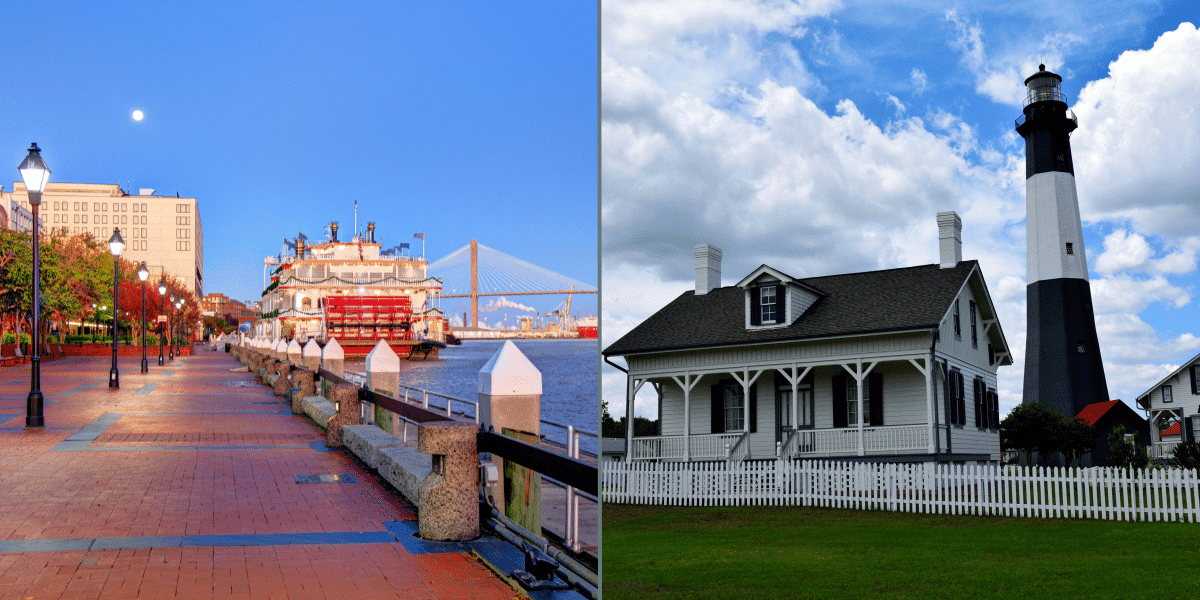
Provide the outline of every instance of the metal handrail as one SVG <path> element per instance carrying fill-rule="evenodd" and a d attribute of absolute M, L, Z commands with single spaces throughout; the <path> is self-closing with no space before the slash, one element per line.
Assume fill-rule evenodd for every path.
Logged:
<path fill-rule="evenodd" d="M 776 457 L 790 457 L 789 449 L 797 437 L 797 430 L 793 429 L 789 433 L 785 440 L 781 443 L 777 442 Z"/>
<path fill-rule="evenodd" d="M 736 460 L 738 461 L 743 460 L 743 457 L 736 457 L 739 449 L 747 440 L 749 433 L 748 431 L 741 435 L 733 446 L 726 451 L 726 460 Z M 744 453 L 748 455 L 748 451 Z"/>

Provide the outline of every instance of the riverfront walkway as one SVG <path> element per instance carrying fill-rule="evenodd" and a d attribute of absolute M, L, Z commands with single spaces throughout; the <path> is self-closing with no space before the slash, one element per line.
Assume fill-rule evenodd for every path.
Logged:
<path fill-rule="evenodd" d="M 0 369 L 0 599 L 11 598 L 340 598 L 513 598 L 519 595 L 467 552 L 447 544 L 428 544 L 413 537 L 416 514 L 344 453 L 326 451 L 324 434 L 248 374 L 230 371 L 240 365 L 227 354 L 197 348 L 197 353 L 159 367 L 153 354 L 149 375 L 140 374 L 140 358 L 120 359 L 121 390 L 106 387 L 111 358 L 68 357 L 42 363 L 46 427 L 40 432 L 24 431 L 25 399 L 29 389 L 29 365 Z"/>

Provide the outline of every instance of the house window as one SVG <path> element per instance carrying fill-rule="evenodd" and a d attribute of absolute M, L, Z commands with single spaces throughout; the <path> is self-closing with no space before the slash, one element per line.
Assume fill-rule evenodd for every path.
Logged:
<path fill-rule="evenodd" d="M 768 286 L 760 288 L 761 323 L 765 324 L 774 323 L 776 320 L 776 286 Z"/>
<path fill-rule="evenodd" d="M 797 388 L 799 403 L 794 409 L 791 384 L 786 379 L 778 378 L 777 392 L 779 412 L 779 421 L 780 429 L 787 430 L 798 428 L 811 428 L 813 424 L 813 390 L 810 380 L 801 381 Z M 793 409 L 797 414 L 796 424 L 793 423 Z"/>
<path fill-rule="evenodd" d="M 960 301 L 956 298 L 953 309 L 953 320 L 954 332 L 956 340 L 961 340 L 961 330 L 960 307 Z"/>
<path fill-rule="evenodd" d="M 724 401 L 725 431 L 741 431 L 745 429 L 744 420 L 744 408 L 745 406 L 744 397 L 741 386 L 737 384 L 728 384 L 724 386 Z"/>
<path fill-rule="evenodd" d="M 974 349 L 978 349 L 977 321 L 976 304 L 973 300 L 969 301 L 970 319 L 972 345 Z"/>
<path fill-rule="evenodd" d="M 1172 387 L 1168 385 L 1163 387 L 1162 392 L 1162 403 L 1173 403 Z"/>
<path fill-rule="evenodd" d="M 852 377 L 846 377 L 847 418 L 848 417 L 847 423 L 851 426 L 857 426 L 858 422 L 858 393 L 856 380 Z M 864 420 L 863 426 L 871 426 L 871 395 L 870 378 L 864 379 L 863 398 L 864 403 L 862 412 Z"/>

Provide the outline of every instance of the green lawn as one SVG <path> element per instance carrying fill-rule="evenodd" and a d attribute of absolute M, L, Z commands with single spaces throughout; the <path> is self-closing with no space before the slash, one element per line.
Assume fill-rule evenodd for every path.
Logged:
<path fill-rule="evenodd" d="M 603 508 L 603 592 L 606 600 L 629 598 L 1117 598 L 1200 598 L 1200 524 L 1158 523 L 930 515 L 796 507 L 660 507 L 605 504 Z"/>

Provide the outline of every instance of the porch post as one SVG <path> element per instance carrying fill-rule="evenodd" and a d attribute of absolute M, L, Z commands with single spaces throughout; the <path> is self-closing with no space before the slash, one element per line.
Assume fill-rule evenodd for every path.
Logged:
<path fill-rule="evenodd" d="M 926 382 L 927 412 L 927 421 L 929 425 L 929 436 L 928 453 L 935 454 L 935 439 L 936 431 L 934 419 L 933 383 L 933 375 L 934 371 L 928 359 L 924 371 Z"/>
<path fill-rule="evenodd" d="M 683 432 L 684 438 L 684 462 L 690 462 L 690 390 L 692 386 L 690 379 L 690 372 L 685 372 L 684 379 L 684 385 L 682 385 L 684 396 L 684 428 Z M 661 429 L 662 423 L 660 419 L 660 427 Z"/>
<path fill-rule="evenodd" d="M 634 397 L 636 393 L 634 386 L 634 376 L 630 373 L 627 377 L 626 412 L 626 461 L 631 462 L 633 458 L 633 448 L 632 444 L 633 434 L 634 410 Z"/>
<path fill-rule="evenodd" d="M 857 418 L 858 440 L 858 455 L 862 457 L 865 453 L 863 423 L 863 393 L 862 360 L 859 358 L 856 365 L 857 369 L 856 377 L 857 385 Z"/>

